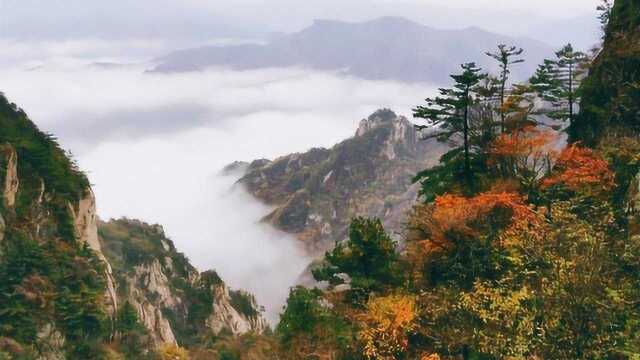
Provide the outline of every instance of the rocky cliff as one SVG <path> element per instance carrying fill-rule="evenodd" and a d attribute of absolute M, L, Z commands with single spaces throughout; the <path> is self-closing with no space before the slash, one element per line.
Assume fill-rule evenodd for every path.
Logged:
<path fill-rule="evenodd" d="M 311 254 L 320 254 L 331 247 L 335 242 L 344 239 L 349 221 L 356 216 L 379 217 L 390 232 L 397 236 L 403 227 L 406 212 L 410 209 L 417 196 L 418 187 L 412 184 L 412 178 L 419 171 L 436 163 L 444 150 L 444 146 L 434 141 L 421 141 L 412 124 L 405 118 L 389 110 L 379 110 L 361 122 L 354 136 L 329 149 L 317 148 L 304 153 L 287 155 L 271 161 L 258 159 L 247 166 L 245 175 L 238 181 L 254 196 L 275 208 L 264 220 L 285 231 L 296 235 L 306 246 Z"/>
<path fill-rule="evenodd" d="M 183 345 L 189 345 L 201 342 L 203 338 L 214 337 L 223 332 L 234 335 L 239 335 L 251 332 L 261 333 L 268 327 L 253 297 L 249 294 L 239 291 L 231 291 L 214 271 L 200 273 L 192 266 L 184 255 L 178 252 L 172 241 L 165 236 L 163 228 L 158 225 L 150 225 L 136 220 L 120 219 L 100 223 L 98 228 L 101 246 L 108 261 L 113 265 L 114 273 L 118 286 L 118 296 L 121 303 L 127 302 L 136 309 L 138 317 L 156 344 L 171 343 Z"/>
<path fill-rule="evenodd" d="M 113 322 L 118 305 L 110 267 L 103 256 L 98 242 L 94 198 L 87 179 L 51 136 L 40 131 L 16 105 L 10 104 L 0 93 L 0 195 L 0 335 L 1 343 L 29 358 L 55 359 L 86 354 L 88 344 L 99 343 Z M 5 355 L 0 346 L 0 357 Z"/>
<path fill-rule="evenodd" d="M 253 297 L 241 291 L 231 291 L 214 271 L 199 273 L 166 237 L 161 227 L 127 219 L 100 222 L 96 213 L 96 201 L 87 178 L 51 135 L 41 132 L 16 105 L 11 104 L 0 92 L 0 359 L 64 359 L 117 358 L 124 353 L 128 359 L 153 354 L 155 348 L 166 344 L 199 346 L 222 335 L 230 337 L 248 333 L 261 334 L 267 326 Z"/>
<path fill-rule="evenodd" d="M 596 145 L 608 136 L 630 135 L 630 131 L 636 134 L 640 133 L 640 0 L 616 0 L 607 26 L 602 49 L 590 68 L 589 75 L 584 81 L 581 88 L 581 111 L 569 133 L 573 140 L 580 141 L 589 145 Z"/>

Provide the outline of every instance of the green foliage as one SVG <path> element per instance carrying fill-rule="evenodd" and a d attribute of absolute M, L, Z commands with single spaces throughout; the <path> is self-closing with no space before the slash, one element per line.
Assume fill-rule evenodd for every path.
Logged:
<path fill-rule="evenodd" d="M 6 337 L 40 350 L 38 334 L 44 327 L 60 333 L 66 338 L 64 349 L 70 358 L 94 358 L 102 354 L 102 343 L 107 334 L 108 320 L 104 310 L 103 297 L 105 292 L 104 265 L 87 246 L 77 242 L 72 215 L 69 209 L 85 196 L 90 183 L 68 154 L 61 149 L 55 138 L 40 131 L 28 118 L 25 113 L 0 94 L 0 140 L 5 152 L 13 149 L 17 152 L 19 187 L 15 207 L 1 209 L 6 223 L 5 237 L 0 246 L 0 337 Z M 45 199 L 37 201 L 42 194 Z"/>
<path fill-rule="evenodd" d="M 414 177 L 413 182 L 421 184 L 420 195 L 423 201 L 428 203 L 434 201 L 436 197 L 448 192 L 456 192 L 471 195 L 479 191 L 482 187 L 483 182 L 482 175 L 486 170 L 486 160 L 484 156 L 480 154 L 472 154 L 470 161 L 470 167 L 473 172 L 470 183 L 465 176 L 465 165 L 464 161 L 463 150 L 459 148 L 448 152 L 441 157 L 438 165 L 424 170 L 420 172 Z"/>
<path fill-rule="evenodd" d="M 20 233 L 10 233 L 8 238 L 5 257 L 0 262 L 0 303 L 3 304 L 0 310 L 0 336 L 6 336 L 28 344 L 35 342 L 38 329 L 47 324 L 51 324 L 63 333 L 67 341 L 69 353 L 89 355 L 96 347 L 85 347 L 87 343 L 99 342 L 105 334 L 107 319 L 103 309 L 102 297 L 105 289 L 101 263 L 88 248 L 59 242 L 48 243 L 44 246 Z"/>
<path fill-rule="evenodd" d="M 280 321 L 276 329 L 276 333 L 282 342 L 286 343 L 292 340 L 297 334 L 304 333 L 310 333 L 318 323 L 325 321 L 330 317 L 329 312 L 321 305 L 320 301 L 322 293 L 318 290 L 312 290 L 301 287 L 291 289 L 284 312 L 281 316 Z"/>
<path fill-rule="evenodd" d="M 525 51 L 521 48 L 518 48 L 514 46 L 509 47 L 504 44 L 499 44 L 497 52 L 487 52 L 486 55 L 497 61 L 500 67 L 499 84 L 499 89 L 498 94 L 500 102 L 499 110 L 501 121 L 500 120 L 501 128 L 501 132 L 505 133 L 505 121 L 506 115 L 504 107 L 506 95 L 507 95 L 507 86 L 511 70 L 511 66 L 522 63 L 526 60 L 518 58 Z"/>
<path fill-rule="evenodd" d="M 586 54 L 575 50 L 571 44 L 567 44 L 566 46 L 559 50 L 556 54 L 557 59 L 553 61 L 552 74 L 556 87 L 552 89 L 553 99 L 553 104 L 558 108 L 548 113 L 552 117 L 561 120 L 568 120 L 571 126 L 574 120 L 576 112 L 575 105 L 579 102 L 580 96 L 580 80 L 586 69 L 586 65 L 588 61 Z"/>
<path fill-rule="evenodd" d="M 240 313 L 248 318 L 255 318 L 260 315 L 260 312 L 256 309 L 255 304 L 255 300 L 252 295 L 240 290 L 236 291 L 232 290 L 229 292 L 230 296 L 230 302 L 234 309 Z"/>
<path fill-rule="evenodd" d="M 601 22 L 603 33 L 603 40 L 610 20 L 613 7 L 613 0 L 601 0 L 601 4 L 596 8 L 599 12 L 598 18 Z"/>
<path fill-rule="evenodd" d="M 240 356 L 239 351 L 230 350 L 225 348 L 225 349 L 220 350 L 218 359 L 221 360 L 241 360 Z"/>
<path fill-rule="evenodd" d="M 16 212 L 20 218 L 29 217 L 29 206 L 35 199 L 40 190 L 40 180 L 44 181 L 48 192 L 56 196 L 45 204 L 57 219 L 57 234 L 68 241 L 73 241 L 75 236 L 67 206 L 67 202 L 75 203 L 84 196 L 89 186 L 87 178 L 78 168 L 76 163 L 61 148 L 53 136 L 42 132 L 30 121 L 25 113 L 14 104 L 11 104 L 0 92 L 0 144 L 8 143 L 15 148 L 19 159 L 18 173 L 21 183 Z"/>
<path fill-rule="evenodd" d="M 470 140 L 474 131 L 469 120 L 471 107 L 475 101 L 473 94 L 481 80 L 486 77 L 474 63 L 467 63 L 462 65 L 462 73 L 450 76 L 455 82 L 453 88 L 440 88 L 440 96 L 426 99 L 426 106 L 419 106 L 414 109 L 414 117 L 426 120 L 426 125 L 416 125 L 417 130 L 436 128 L 435 132 L 428 137 L 434 137 L 441 141 L 447 141 L 456 136 L 462 136 L 462 143 L 459 147 L 463 149 L 464 159 L 464 172 L 467 184 L 470 184 L 472 175 L 471 160 L 472 145 Z"/>
<path fill-rule="evenodd" d="M 291 288 L 284 311 L 276 328 L 275 333 L 287 355 L 286 359 L 297 359 L 304 358 L 313 353 L 344 353 L 352 341 L 352 331 L 349 324 L 330 310 L 327 303 L 322 301 L 322 291 L 315 289 L 311 290 L 301 287 Z"/>
<path fill-rule="evenodd" d="M 150 357 L 148 351 L 153 345 L 145 327 L 139 321 L 137 312 L 129 301 L 125 301 L 120 307 L 116 315 L 115 328 L 117 343 L 120 352 L 124 354 L 127 359 L 141 359 Z"/>
<path fill-rule="evenodd" d="M 333 251 L 329 252 L 325 255 L 325 265 L 313 271 L 314 278 L 319 281 L 325 280 L 335 284 L 343 282 L 336 275 L 343 273 L 347 274 L 351 279 L 351 285 L 353 289 L 367 293 L 371 291 L 380 291 L 386 287 L 400 285 L 401 279 L 399 257 L 396 251 L 396 244 L 385 231 L 379 219 L 354 218 L 349 229 L 349 241 L 342 243 L 337 243 Z"/>
<path fill-rule="evenodd" d="M 554 93 L 559 86 L 558 82 L 554 75 L 554 65 L 553 60 L 545 59 L 543 63 L 539 65 L 534 75 L 529 80 L 532 90 L 542 99 L 546 101 L 555 101 L 556 98 Z"/>
<path fill-rule="evenodd" d="M 137 312 L 134 308 L 129 301 L 125 301 L 121 306 L 117 313 L 115 330 L 119 332 L 125 333 L 140 329 L 140 325 L 138 319 Z"/>
<path fill-rule="evenodd" d="M 103 252 L 115 270 L 125 273 L 139 265 L 151 263 L 155 260 L 164 261 L 168 256 L 174 264 L 173 269 L 179 277 L 188 277 L 188 273 L 195 270 L 189 263 L 187 258 L 181 253 L 176 250 L 172 241 L 166 237 L 160 227 L 150 225 L 140 221 L 123 218 L 106 222 L 99 222 L 98 232 L 103 244 Z M 168 251 L 164 247 L 168 245 Z"/>
<path fill-rule="evenodd" d="M 582 112 L 569 132 L 572 141 L 580 141 L 584 144 L 591 146 L 597 146 L 601 140 L 610 136 L 628 136 L 640 133 L 640 122 L 638 121 L 640 112 L 640 31 L 638 27 L 640 23 L 640 4 L 635 0 L 617 0 L 611 10 L 603 48 L 591 66 L 588 77 L 583 81 L 581 90 L 582 100 L 580 106 Z"/>
<path fill-rule="evenodd" d="M 609 40 L 610 41 L 620 33 L 624 33 L 637 28 L 640 24 L 640 3 L 636 0 L 616 0 L 610 14 L 605 40 Z"/>

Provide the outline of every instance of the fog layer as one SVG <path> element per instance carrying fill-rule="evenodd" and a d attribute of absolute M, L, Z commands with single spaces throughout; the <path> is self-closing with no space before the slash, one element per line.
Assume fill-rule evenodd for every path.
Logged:
<path fill-rule="evenodd" d="M 246 289 L 256 294 L 260 303 L 266 306 L 269 319 L 275 320 L 291 286 L 308 262 L 292 238 L 258 222 L 270 210 L 233 185 L 234 176 L 220 176 L 220 170 L 231 161 L 275 157 L 317 146 L 329 146 L 353 134 L 359 120 L 381 107 L 389 107 L 404 114 L 434 91 L 426 86 L 367 81 L 298 69 L 265 70 L 240 72 L 222 71 L 167 75 L 143 74 L 144 66 L 91 67 L 92 60 L 63 57 L 52 62 L 42 61 L 36 68 L 18 63 L 0 68 L 3 90 L 11 100 L 21 105 L 38 125 L 58 136 L 63 146 L 73 151 L 83 169 L 87 170 L 98 199 L 99 214 L 103 218 L 126 216 L 164 225 L 166 232 L 200 270 L 215 268 L 232 287 Z"/>

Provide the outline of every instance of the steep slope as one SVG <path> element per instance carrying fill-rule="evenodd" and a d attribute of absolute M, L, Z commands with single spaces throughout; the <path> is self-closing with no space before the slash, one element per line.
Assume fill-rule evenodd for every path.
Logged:
<path fill-rule="evenodd" d="M 605 135 L 628 134 L 629 130 L 640 134 L 640 0 L 617 0 L 612 11 L 610 21 L 607 28 L 604 47 L 593 63 L 588 77 L 582 85 L 581 113 L 571 131 L 572 138 L 592 145 L 597 144 Z"/>
<path fill-rule="evenodd" d="M 434 141 L 420 141 L 411 123 L 389 110 L 380 110 L 361 122 L 355 136 L 329 149 L 314 149 L 302 154 L 293 154 L 271 161 L 258 159 L 248 166 L 246 174 L 239 181 L 252 194 L 266 203 L 275 206 L 275 210 L 264 219 L 280 229 L 296 235 L 305 245 L 311 254 L 320 254 L 332 246 L 335 241 L 344 239 L 350 219 L 357 216 L 380 217 L 384 222 L 386 227 L 399 238 L 406 212 L 412 205 L 417 195 L 417 187 L 411 184 L 412 177 L 420 170 L 437 161 L 444 147 Z"/>
<path fill-rule="evenodd" d="M 91 344 L 101 342 L 104 332 L 108 332 L 118 305 L 110 266 L 102 255 L 97 236 L 95 200 L 87 179 L 59 147 L 54 138 L 39 131 L 22 111 L 0 94 L 0 182 L 2 196 L 0 209 L 0 334 L 26 353 L 33 351 L 44 357 L 57 358 L 67 354 L 78 356 L 90 352 Z"/>
<path fill-rule="evenodd" d="M 199 273 L 189 262 L 184 255 L 177 251 L 172 241 L 166 237 L 161 226 L 148 224 L 135 220 L 121 219 L 99 223 L 100 241 L 106 257 L 113 266 L 115 276 L 118 286 L 118 296 L 121 303 L 127 302 L 136 309 L 138 317 L 153 339 L 155 344 L 172 343 L 189 346 L 199 344 L 224 332 L 233 335 L 241 335 L 249 332 L 262 333 L 267 327 L 253 296 L 242 291 L 231 291 L 214 271 Z"/>
<path fill-rule="evenodd" d="M 268 327 L 252 295 L 239 291 L 231 291 L 214 271 L 199 273 L 165 236 L 162 228 L 131 220 L 99 221 L 96 212 L 96 201 L 87 178 L 51 136 L 40 131 L 16 105 L 10 103 L 0 93 L 0 359 L 67 359 L 140 358 L 152 357 L 156 349 L 167 344 L 200 347 L 224 336 L 229 341 L 242 334 L 260 334 Z"/>
<path fill-rule="evenodd" d="M 302 31 L 279 38 L 266 45 L 213 46 L 177 51 L 159 59 L 154 71 L 161 72 L 175 72 L 200 70 L 212 66 L 224 66 L 236 69 L 253 69 L 275 67 L 300 66 L 319 70 L 342 71 L 347 74 L 366 79 L 442 83 L 448 81 L 448 74 L 458 70 L 457 62 L 478 61 L 478 55 L 493 48 L 499 43 L 518 45 L 526 49 L 527 63 L 514 70 L 514 75 L 523 79 L 535 70 L 536 64 L 553 54 L 552 49 L 541 42 L 524 38 L 513 38 L 487 32 L 477 28 L 469 28 L 461 30 L 437 30 L 400 18 L 389 17 L 361 23 L 349 23 L 337 21 L 320 20 Z M 478 62 L 484 67 L 493 68 L 494 64 L 487 56 Z M 454 63 L 449 59 L 457 59 Z"/>

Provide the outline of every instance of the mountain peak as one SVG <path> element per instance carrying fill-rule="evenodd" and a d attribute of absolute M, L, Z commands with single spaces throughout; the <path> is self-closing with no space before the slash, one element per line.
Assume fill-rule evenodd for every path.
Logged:
<path fill-rule="evenodd" d="M 362 136 L 374 129 L 382 125 L 391 123 L 395 121 L 402 121 L 403 118 L 398 117 L 396 113 L 389 109 L 379 109 L 368 117 L 368 118 L 361 120 L 358 128 L 356 132 L 356 137 Z"/>
<path fill-rule="evenodd" d="M 315 19 L 310 28 L 324 28 L 338 26 L 371 26 L 388 28 L 391 27 L 400 27 L 404 28 L 409 27 L 424 27 L 421 25 L 408 19 L 402 17 L 386 16 L 365 21 L 357 22 L 350 22 L 338 20 L 326 19 Z"/>

